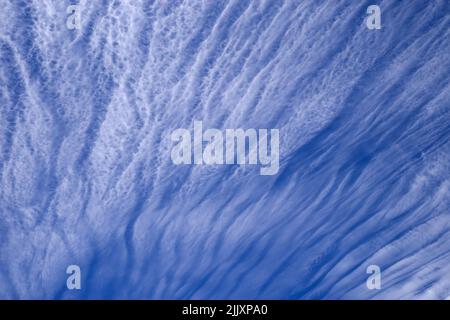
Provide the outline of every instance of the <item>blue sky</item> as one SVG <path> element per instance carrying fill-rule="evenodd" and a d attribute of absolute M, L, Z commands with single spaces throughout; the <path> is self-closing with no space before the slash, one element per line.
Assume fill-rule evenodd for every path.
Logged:
<path fill-rule="evenodd" d="M 76 1 L 0 1 L 0 298 L 11 299 L 116 299 L 444 299 L 450 296 L 449 230 L 450 72 L 450 1 L 277 1 L 197 1 L 79 1 L 80 29 L 67 28 L 67 7 Z M 279 129 L 280 135 L 280 169 L 275 176 L 261 176 L 257 166 L 221 165 L 175 165 L 171 160 L 171 132 L 178 128 L 192 128 L 193 121 L 202 121 L 205 128 Z M 367 6 L 374 4 L 381 8 L 381 29 L 369 30 L 365 22 Z M 370 291 L 366 285 L 368 265 L 380 266 L 382 289 Z M 81 290 L 69 290 L 66 286 L 68 265 L 81 267 Z"/>

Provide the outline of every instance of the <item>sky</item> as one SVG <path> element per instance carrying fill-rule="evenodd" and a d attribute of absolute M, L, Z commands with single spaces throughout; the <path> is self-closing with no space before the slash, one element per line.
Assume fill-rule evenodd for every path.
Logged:
<path fill-rule="evenodd" d="M 76 1 L 60 0 L 0 0 L 0 239 L 0 299 L 445 299 L 450 297 L 450 18 L 450 2 L 446 0 L 377 1 L 257 0 Z M 279 134 L 279 170 L 273 175 L 260 175 L 261 164 L 175 164 L 171 155 L 175 143 L 170 137 L 177 128 L 192 132 L 195 121 L 201 121 L 204 129 L 278 130 Z M 367 23 L 369 5 L 380 7 L 381 29 L 369 29 Z M 369 288 L 367 267 L 379 267 L 380 288 Z M 80 288 L 70 289 L 68 266 L 79 266 Z"/>

